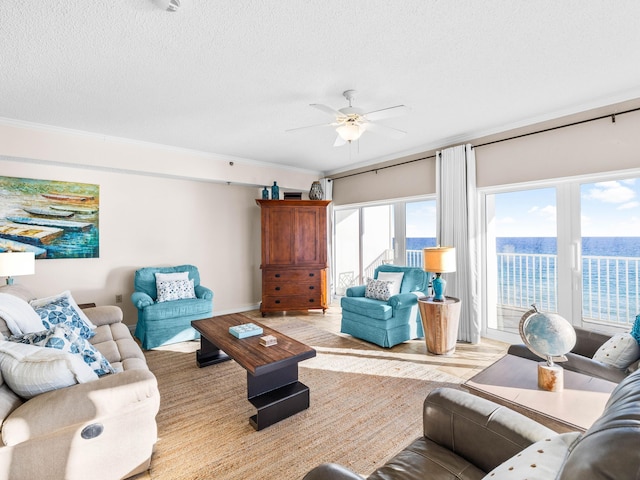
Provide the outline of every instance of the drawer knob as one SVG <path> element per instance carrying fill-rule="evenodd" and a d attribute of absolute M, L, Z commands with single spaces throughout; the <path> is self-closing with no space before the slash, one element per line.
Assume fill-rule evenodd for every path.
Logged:
<path fill-rule="evenodd" d="M 280 278 L 280 274 L 275 274 L 275 276 L 276 278 Z"/>
<path fill-rule="evenodd" d="M 312 290 L 316 287 L 313 286 L 309 286 L 309 289 Z"/>
<path fill-rule="evenodd" d="M 280 304 L 280 300 L 275 300 L 275 304 Z"/>
<path fill-rule="evenodd" d="M 279 287 L 275 287 L 276 292 L 277 291 L 280 291 L 281 289 L 281 287 L 277 286 Z"/>
<path fill-rule="evenodd" d="M 309 273 L 309 277 L 313 277 L 316 275 L 313 273 Z"/>
<path fill-rule="evenodd" d="M 313 303 L 314 301 L 313 297 L 312 299 L 309 299 L 309 302 Z"/>

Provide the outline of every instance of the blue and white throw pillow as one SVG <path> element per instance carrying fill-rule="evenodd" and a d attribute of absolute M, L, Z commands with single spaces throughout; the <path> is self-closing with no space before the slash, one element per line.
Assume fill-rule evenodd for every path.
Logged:
<path fill-rule="evenodd" d="M 379 300 L 388 301 L 391 295 L 391 285 L 395 282 L 381 280 L 369 279 L 366 286 L 365 297 Z"/>
<path fill-rule="evenodd" d="M 84 362 L 99 376 L 111 373 L 115 373 L 115 370 L 104 356 L 90 343 L 76 333 L 75 330 L 65 323 L 61 323 L 48 330 L 19 335 L 14 335 L 9 338 L 9 341 L 26 344 L 56 349 L 81 356 Z"/>
<path fill-rule="evenodd" d="M 158 296 L 157 301 L 158 303 L 182 299 L 196 298 L 193 279 L 189 280 L 181 280 L 161 281 L 157 282 L 157 288 Z"/>
<path fill-rule="evenodd" d="M 45 304 L 37 306 L 32 303 L 32 306 L 39 315 L 45 328 L 50 329 L 54 326 L 63 323 L 67 324 L 77 335 L 85 339 L 92 338 L 95 334 L 92 328 L 84 321 L 80 317 L 69 301 L 67 297 L 61 296 Z"/>

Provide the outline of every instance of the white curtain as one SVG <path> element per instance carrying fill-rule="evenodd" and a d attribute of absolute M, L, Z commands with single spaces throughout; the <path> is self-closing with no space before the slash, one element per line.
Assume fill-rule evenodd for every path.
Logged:
<path fill-rule="evenodd" d="M 437 153 L 436 161 L 437 171 L 437 236 L 440 246 L 452 246 L 456 248 L 457 268 L 456 272 L 443 274 L 447 282 L 446 293 L 461 300 L 461 313 L 457 340 L 479 344 L 481 332 L 480 309 L 478 251 L 476 200 L 476 169 L 475 156 L 472 146 L 468 144 L 446 149 Z"/>
<path fill-rule="evenodd" d="M 328 289 L 329 295 L 333 298 L 335 292 L 333 278 L 334 265 L 333 258 L 333 234 L 332 230 L 333 220 L 333 203 L 328 205 L 327 215 L 328 221 L 327 240 L 327 248 L 328 250 L 327 255 L 329 266 L 327 274 L 328 282 L 329 282 Z M 332 200 L 333 181 L 324 177 L 320 182 L 323 191 L 325 200 Z"/>

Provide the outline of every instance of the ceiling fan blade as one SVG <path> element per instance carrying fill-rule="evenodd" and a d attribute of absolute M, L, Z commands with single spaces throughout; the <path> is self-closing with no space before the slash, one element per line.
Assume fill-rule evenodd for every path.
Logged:
<path fill-rule="evenodd" d="M 322 124 L 318 124 L 294 128 L 285 130 L 285 132 L 293 132 L 303 130 L 318 128 L 327 127 L 334 127 L 338 125 L 337 123 L 326 123 Z"/>
<path fill-rule="evenodd" d="M 344 116 L 344 114 L 337 110 L 333 108 L 323 104 L 310 104 L 310 106 L 318 109 L 330 115 L 335 118 Z"/>
<path fill-rule="evenodd" d="M 385 135 L 391 138 L 399 139 L 403 137 L 407 132 L 397 129 L 383 125 L 372 122 L 368 122 L 366 125 L 366 130 Z"/>
<path fill-rule="evenodd" d="M 409 107 L 402 105 L 395 106 L 383 109 L 370 112 L 364 115 L 368 120 L 375 121 L 382 119 L 391 118 L 399 116 L 406 114 L 410 111 Z"/>
<path fill-rule="evenodd" d="M 338 147 L 343 145 L 346 143 L 348 143 L 339 135 L 337 135 L 336 139 L 333 145 L 334 147 Z"/>

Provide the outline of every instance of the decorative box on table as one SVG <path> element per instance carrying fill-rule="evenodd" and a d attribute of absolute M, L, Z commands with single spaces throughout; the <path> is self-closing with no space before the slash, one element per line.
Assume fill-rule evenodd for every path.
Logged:
<path fill-rule="evenodd" d="M 264 329 L 252 323 L 248 323 L 235 326 L 229 327 L 229 333 L 239 339 L 245 338 L 262 334 Z"/>

